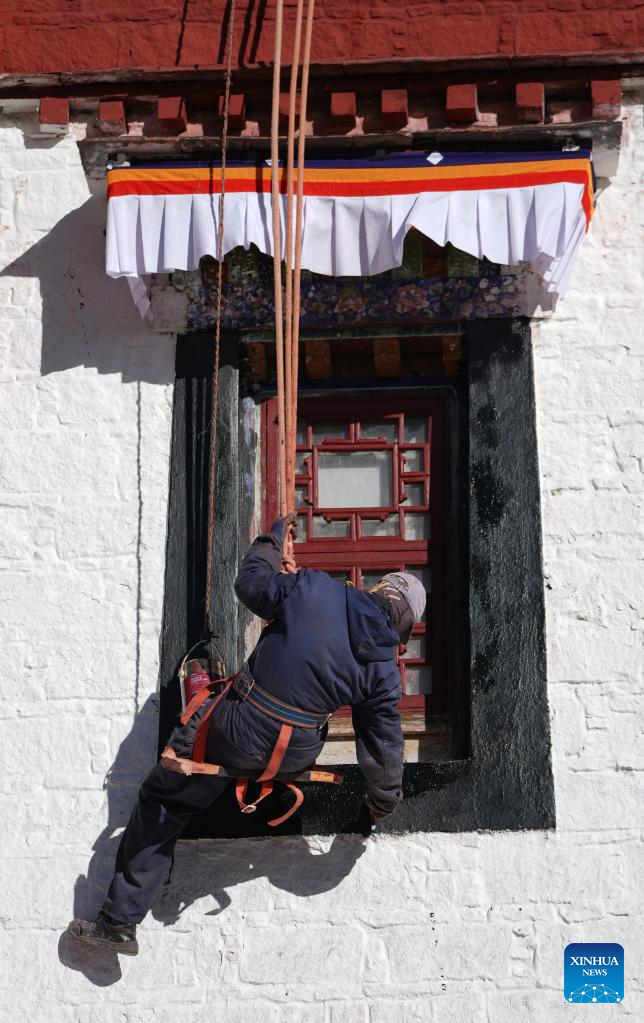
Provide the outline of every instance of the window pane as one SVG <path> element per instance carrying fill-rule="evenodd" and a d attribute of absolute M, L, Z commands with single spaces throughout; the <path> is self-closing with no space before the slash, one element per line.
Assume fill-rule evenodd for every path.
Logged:
<path fill-rule="evenodd" d="M 297 451 L 295 458 L 295 471 L 296 475 L 309 475 L 309 468 L 307 464 L 305 464 L 305 459 L 310 459 L 310 453 L 303 451 Z"/>
<path fill-rule="evenodd" d="M 430 518 L 429 513 L 406 513 L 404 517 L 405 527 L 405 540 L 429 539 L 430 535 Z"/>
<path fill-rule="evenodd" d="M 412 636 L 406 646 L 405 658 L 414 659 L 420 659 L 425 660 L 426 644 L 426 637 L 423 635 Z"/>
<path fill-rule="evenodd" d="M 351 571 L 340 570 L 338 571 L 331 571 L 326 574 L 330 575 L 333 578 L 337 579 L 342 582 L 346 583 L 347 580 L 350 580 Z"/>
<path fill-rule="evenodd" d="M 296 444 L 301 445 L 307 445 L 307 425 L 306 421 L 302 419 L 298 419 L 296 427 Z"/>
<path fill-rule="evenodd" d="M 405 665 L 405 694 L 410 695 L 427 694 L 432 692 L 432 670 L 430 666 L 417 666 Z"/>
<path fill-rule="evenodd" d="M 362 536 L 386 536 L 399 535 L 399 516 L 395 514 L 386 517 L 384 521 L 369 519 L 363 519 L 361 523 Z"/>
<path fill-rule="evenodd" d="M 424 471 L 424 453 L 422 449 L 414 449 L 403 452 L 404 464 L 403 472 L 420 472 Z"/>
<path fill-rule="evenodd" d="M 397 420 L 388 420 L 390 421 L 371 422 L 361 424 L 360 431 L 361 438 L 378 439 L 382 439 L 389 443 L 395 443 L 398 438 L 398 424 Z"/>
<path fill-rule="evenodd" d="M 297 524 L 297 542 L 302 542 L 308 540 L 308 534 L 307 530 L 308 526 L 308 519 L 306 515 L 298 515 Z"/>
<path fill-rule="evenodd" d="M 405 416 L 404 431 L 404 439 L 409 443 L 423 443 L 428 441 L 428 422 L 427 417 L 421 417 Z"/>
<path fill-rule="evenodd" d="M 427 592 L 431 592 L 431 570 L 429 566 L 412 566 L 406 565 L 404 571 L 414 575 L 419 578 Z"/>
<path fill-rule="evenodd" d="M 350 537 L 350 519 L 334 520 L 327 522 L 322 516 L 313 516 L 313 536 L 318 537 Z"/>
<path fill-rule="evenodd" d="M 361 589 L 369 589 L 376 585 L 376 584 L 389 570 L 383 569 L 380 571 L 363 571 L 361 575 Z"/>
<path fill-rule="evenodd" d="M 306 497 L 307 493 L 307 486 L 295 486 L 295 507 L 298 508 L 306 507 L 307 505 Z"/>
<path fill-rule="evenodd" d="M 422 483 L 405 483 L 406 500 L 405 503 L 408 506 L 425 506 L 424 487 Z"/>
<path fill-rule="evenodd" d="M 343 423 L 319 422 L 313 424 L 313 443 L 318 444 L 328 439 L 348 439 L 348 423 Z"/>
<path fill-rule="evenodd" d="M 318 456 L 318 505 L 323 508 L 344 507 L 375 507 L 392 506 L 392 460 L 390 451 L 356 451 L 352 452 L 320 452 Z"/>

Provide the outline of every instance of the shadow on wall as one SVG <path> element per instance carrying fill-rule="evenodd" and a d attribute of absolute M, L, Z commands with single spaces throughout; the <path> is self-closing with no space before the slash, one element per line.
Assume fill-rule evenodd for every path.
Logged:
<path fill-rule="evenodd" d="M 205 911 L 207 916 L 215 916 L 225 912 L 232 903 L 229 890 L 241 883 L 264 877 L 277 888 L 297 896 L 306 897 L 332 890 L 346 877 L 365 850 L 366 839 L 360 835 L 344 834 L 335 837 L 326 852 L 315 852 L 302 836 L 281 836 L 279 840 L 251 839 L 179 842 L 170 874 L 152 908 L 152 916 L 166 927 L 175 924 L 186 909 L 198 900 L 209 896 L 215 900 L 216 908 Z M 86 874 L 79 875 L 74 888 L 73 916 L 93 920 L 101 906 L 110 883 L 122 828 L 126 825 L 141 782 L 154 761 L 156 751 L 158 712 L 158 695 L 148 698 L 135 719 L 131 731 L 122 742 L 104 783 L 108 805 L 107 823 L 92 846 L 93 852 Z M 84 947 L 64 932 L 58 942 L 59 959 L 64 966 L 83 973 L 90 982 L 98 986 L 109 986 L 121 978 L 119 959 L 114 954 Z M 217 813 L 216 802 L 210 812 Z"/>
<path fill-rule="evenodd" d="M 0 277 L 39 278 L 42 303 L 42 343 L 41 374 L 46 375 L 79 366 L 94 367 L 101 374 L 121 373 L 124 382 L 139 381 L 155 384 L 168 384 L 174 380 L 174 347 L 169 338 L 153 332 L 142 321 L 135 307 L 126 281 L 110 279 L 105 272 L 105 231 L 106 203 L 103 193 L 89 196 L 86 202 L 59 220 L 44 237 L 1 271 Z"/>
<path fill-rule="evenodd" d="M 105 776 L 104 785 L 108 806 L 107 822 L 92 846 L 93 854 L 86 873 L 78 876 L 74 887 L 73 917 L 94 918 L 101 905 L 110 882 L 121 830 L 126 824 L 137 795 L 139 785 L 149 770 L 156 756 L 159 699 L 156 694 L 149 697 L 135 717 L 131 730 L 121 743 L 113 763 Z M 76 943 L 65 931 L 59 942 L 59 959 L 66 967 L 83 972 L 90 981 L 100 986 L 114 983 L 121 975 L 116 955 L 86 949 Z"/>

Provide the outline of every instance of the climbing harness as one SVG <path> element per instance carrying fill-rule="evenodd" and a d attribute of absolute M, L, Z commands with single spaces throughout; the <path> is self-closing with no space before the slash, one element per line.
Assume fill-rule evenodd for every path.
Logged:
<path fill-rule="evenodd" d="M 287 725 L 320 730 L 328 723 L 331 715 L 327 713 L 317 714 L 303 710 L 278 699 L 258 685 L 254 679 L 246 662 L 239 674 L 233 679 L 232 687 L 240 696 L 244 700 L 261 710 L 269 716 L 281 721 Z"/>
<path fill-rule="evenodd" d="M 209 705 L 202 716 L 196 732 L 191 758 L 179 758 L 170 746 L 165 748 L 160 759 L 161 767 L 188 776 L 199 774 L 235 779 L 235 791 L 239 807 L 243 813 L 255 812 L 258 804 L 272 792 L 274 781 L 281 781 L 295 796 L 294 802 L 284 814 L 268 822 L 272 828 L 284 822 L 302 805 L 304 795 L 295 782 L 320 782 L 340 784 L 343 778 L 340 774 L 322 769 L 314 765 L 303 771 L 286 774 L 279 773 L 294 727 L 321 730 L 328 722 L 330 714 L 314 714 L 277 699 L 256 683 L 246 663 L 234 677 L 215 679 L 200 687 L 204 677 L 208 677 L 204 663 L 197 658 L 185 664 L 193 666 L 195 693 L 181 715 L 180 722 L 185 727 L 208 700 Z M 204 762 L 209 724 L 212 714 L 232 688 L 239 697 L 281 723 L 280 731 L 266 768 L 257 775 L 239 774 L 220 765 Z M 251 802 L 246 802 L 248 786 L 252 780 L 261 786 L 257 797 Z"/>

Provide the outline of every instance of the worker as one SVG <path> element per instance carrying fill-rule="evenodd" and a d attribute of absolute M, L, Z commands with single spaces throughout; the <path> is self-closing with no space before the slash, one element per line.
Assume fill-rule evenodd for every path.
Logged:
<path fill-rule="evenodd" d="M 384 576 L 371 590 L 359 591 L 320 571 L 296 568 L 292 554 L 296 515 L 277 520 L 270 533 L 258 536 L 243 561 L 235 583 L 236 596 L 255 614 L 269 622 L 242 671 L 240 684 L 231 686 L 212 714 L 207 727 L 206 760 L 236 772 L 256 775 L 265 768 L 276 744 L 280 722 L 243 697 L 251 686 L 312 719 L 315 727 L 294 727 L 280 769 L 282 773 L 299 772 L 312 766 L 323 747 L 330 715 L 341 706 L 351 705 L 358 763 L 366 784 L 365 804 L 372 822 L 392 814 L 402 797 L 403 741 L 398 705 L 402 691 L 396 656 L 398 645 L 407 641 L 414 623 L 422 618 L 426 600 L 425 589 L 414 575 L 399 571 Z M 113 881 L 96 921 L 73 920 L 68 927 L 73 936 L 90 945 L 133 956 L 138 953 L 136 926 L 148 912 L 167 871 L 176 841 L 191 817 L 212 805 L 232 779 L 205 774 L 188 776 L 168 770 L 160 762 L 145 779 L 118 850 Z M 168 742 L 177 757 L 190 757 L 200 714 L 186 725 L 176 727 Z"/>

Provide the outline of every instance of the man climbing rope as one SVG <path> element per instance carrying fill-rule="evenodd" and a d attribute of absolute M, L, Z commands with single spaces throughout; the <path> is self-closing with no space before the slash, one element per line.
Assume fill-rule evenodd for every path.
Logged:
<path fill-rule="evenodd" d="M 427 596 L 418 578 L 402 571 L 385 575 L 371 591 L 358 591 L 323 572 L 305 568 L 297 570 L 284 538 L 294 532 L 295 515 L 288 515 L 274 524 L 270 533 L 258 536 L 244 559 L 234 586 L 238 597 L 255 614 L 269 621 L 244 668 L 228 687 L 206 723 L 205 761 L 223 765 L 235 774 L 258 775 L 275 756 L 284 727 L 279 721 L 291 721 L 286 748 L 281 750 L 280 774 L 298 773 L 313 765 L 325 741 L 327 720 L 340 706 L 351 705 L 358 763 L 366 783 L 365 803 L 372 822 L 393 813 L 402 797 L 403 741 L 398 706 L 402 686 L 395 658 L 398 645 L 408 640 L 413 624 L 421 619 Z M 96 921 L 72 920 L 70 934 L 87 944 L 129 955 L 137 955 L 136 926 L 148 912 L 166 873 L 176 841 L 191 816 L 210 807 L 232 778 L 206 774 L 188 775 L 166 768 L 161 761 L 146 777 L 118 850 L 114 876 L 106 899 Z M 176 727 L 168 743 L 176 758 L 190 758 L 201 718 L 207 713 L 206 702 L 187 725 Z M 271 706 L 277 706 L 282 717 L 271 715 Z"/>

